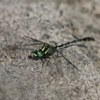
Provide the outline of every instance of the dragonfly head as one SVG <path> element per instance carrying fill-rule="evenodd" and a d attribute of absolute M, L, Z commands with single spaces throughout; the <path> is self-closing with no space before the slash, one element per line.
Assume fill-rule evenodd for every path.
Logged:
<path fill-rule="evenodd" d="M 30 53 L 33 53 L 35 57 L 38 57 L 39 58 L 43 56 L 42 53 L 35 49 Z"/>

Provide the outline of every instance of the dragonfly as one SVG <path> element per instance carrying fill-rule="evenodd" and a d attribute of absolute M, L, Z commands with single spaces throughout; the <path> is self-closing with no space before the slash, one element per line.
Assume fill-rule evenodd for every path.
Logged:
<path fill-rule="evenodd" d="M 19 42 L 17 46 L 16 44 L 12 46 L 13 45 L 9 45 L 7 46 L 8 50 L 11 49 L 9 50 L 14 50 L 18 49 L 19 51 L 19 49 L 23 50 L 27 49 L 25 50 L 31 50 L 30 55 L 27 57 L 30 59 L 37 60 L 42 59 L 40 60 L 45 59 L 46 61 L 46 59 L 51 57 L 49 56 L 52 56 L 55 52 L 59 53 L 62 57 L 72 65 L 73 65 L 73 67 L 77 69 L 78 70 L 79 70 L 72 62 L 65 57 L 66 56 L 62 54 L 64 53 L 58 50 L 61 48 L 70 47 L 68 46 L 78 42 L 87 41 L 92 41 L 96 40 L 92 37 L 86 37 L 70 41 L 70 42 L 63 43 L 59 45 L 55 44 L 57 43 L 55 42 L 54 41 L 55 45 L 52 45 L 48 43 L 44 42 L 40 40 L 35 39 L 26 35 L 23 35 L 25 36 L 20 39 L 21 40 L 23 41 L 21 43 L 23 43 L 23 44 L 21 44 L 23 46 L 20 46 L 20 44 Z M 39 47 L 38 49 L 34 49 L 33 50 L 33 45 L 39 45 Z M 31 45 L 32 47 L 30 48 L 31 47 L 27 48 L 23 48 L 23 47 Z M 28 38 L 28 41 L 29 44 L 28 45 L 26 42 Z M 29 43 L 31 41 L 33 43 Z M 43 46 L 40 47 L 41 44 Z M 24 41 L 25 43 L 24 45 L 24 43 Z"/>
<path fill-rule="evenodd" d="M 78 70 L 79 70 L 75 65 L 70 62 L 72 61 L 70 61 L 64 56 L 62 52 L 58 51 L 58 48 L 65 47 L 65 46 L 69 46 L 71 44 L 78 43 L 76 42 L 88 41 L 92 41 L 96 40 L 92 37 L 86 37 L 74 40 L 69 42 L 63 43 L 62 44 L 53 46 L 53 45 L 47 43 L 33 38 L 28 36 L 25 37 L 32 39 L 30 40 L 37 42 L 38 42 L 44 45 L 42 46 L 38 49 L 34 49 L 31 51 L 32 55 L 31 57 L 30 55 L 31 59 L 44 59 L 48 58 L 54 54 L 56 52 L 60 53 L 64 59 L 68 61 L 69 63 L 73 65 L 73 67 L 74 67 Z M 54 43 L 56 44 L 55 41 Z"/>

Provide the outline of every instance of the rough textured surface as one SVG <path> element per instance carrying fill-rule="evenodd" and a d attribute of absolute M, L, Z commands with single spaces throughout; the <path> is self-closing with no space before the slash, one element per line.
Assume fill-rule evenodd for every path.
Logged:
<path fill-rule="evenodd" d="M 39 1 L 39 0 L 10 0 L 0 0 L 0 100 L 100 100 L 100 4 L 99 0 L 92 1 L 82 0 L 75 0 L 77 1 L 71 0 L 61 0 L 55 0 L 55 2 L 52 2 L 44 0 Z M 29 39 L 25 35 L 44 41 L 48 43 L 52 43 L 49 41 L 54 41 L 58 44 L 64 43 L 71 40 L 88 36 L 94 37 L 96 41 L 77 43 L 81 46 L 70 46 L 72 47 L 62 49 L 64 56 L 72 62 L 80 71 L 77 70 L 62 57 L 57 57 L 56 53 L 49 59 L 45 61 L 28 59 L 31 51 L 27 49 L 29 48 L 33 49 L 39 47 L 36 45 L 24 45 L 27 44 L 31 44 L 34 42 Z M 19 50 L 15 47 L 21 47 L 21 50 Z M 26 50 L 22 49 L 27 48 Z"/>

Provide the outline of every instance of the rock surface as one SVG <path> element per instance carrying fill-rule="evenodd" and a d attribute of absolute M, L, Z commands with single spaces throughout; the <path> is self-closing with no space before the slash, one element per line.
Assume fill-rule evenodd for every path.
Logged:
<path fill-rule="evenodd" d="M 99 0 L 94 1 L 94 0 L 89 1 L 85 0 L 57 0 L 59 1 L 39 0 L 0 0 L 0 100 L 99 100 L 100 98 L 100 4 Z M 59 53 L 57 57 L 56 53 L 48 59 L 44 60 L 33 60 L 28 58 L 32 49 L 39 48 L 40 45 L 27 45 L 30 44 L 34 44 L 32 40 L 26 37 L 27 36 L 49 43 L 53 43 L 49 41 L 54 41 L 58 44 L 64 43 L 78 38 L 89 37 L 94 37 L 96 41 L 77 43 L 77 46 L 72 46 L 64 48 L 58 49 L 63 52 L 64 57 L 63 58 Z M 65 56 L 72 64 L 65 60 L 64 58 Z M 73 67 L 74 64 L 79 70 Z"/>

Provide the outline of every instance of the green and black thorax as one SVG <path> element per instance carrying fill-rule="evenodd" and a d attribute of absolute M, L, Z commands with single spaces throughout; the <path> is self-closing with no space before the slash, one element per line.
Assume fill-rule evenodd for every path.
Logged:
<path fill-rule="evenodd" d="M 46 58 L 50 56 L 56 51 L 57 47 L 49 45 L 50 44 L 44 44 L 40 49 L 36 50 L 36 49 L 32 51 L 33 55 L 38 58 Z"/>

